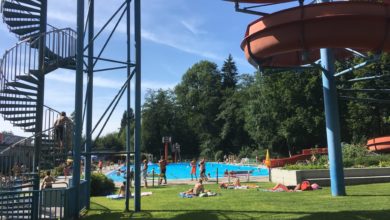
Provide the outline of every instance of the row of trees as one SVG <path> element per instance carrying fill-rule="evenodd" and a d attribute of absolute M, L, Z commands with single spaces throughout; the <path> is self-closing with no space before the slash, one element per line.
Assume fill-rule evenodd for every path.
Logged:
<path fill-rule="evenodd" d="M 161 156 L 163 150 L 161 140 L 162 136 L 172 136 L 175 142 L 180 143 L 183 157 L 188 158 L 203 156 L 217 160 L 222 158 L 224 154 L 234 153 L 243 156 L 253 156 L 268 148 L 280 154 L 295 153 L 301 149 L 319 146 L 326 146 L 326 137 L 321 75 L 318 69 L 309 69 L 298 72 L 294 71 L 274 72 L 266 71 L 262 74 L 239 74 L 232 56 L 228 56 L 221 69 L 214 63 L 209 61 L 201 61 L 195 64 L 184 74 L 180 83 L 172 90 L 148 90 L 142 110 L 142 151 Z M 347 101 L 343 100 L 339 101 L 341 132 L 342 141 L 352 143 L 364 142 L 368 137 L 390 134 L 390 123 L 389 110 L 384 103 L 369 103 L 378 100 L 389 99 L 388 93 L 381 93 L 379 89 L 388 88 L 388 69 L 389 57 L 385 54 L 380 61 L 365 68 L 338 78 L 338 86 L 341 96 L 345 99 L 353 97 L 366 102 Z M 376 80 L 351 82 L 351 78 L 362 77 L 374 72 L 383 76 Z M 124 124 L 122 120 L 120 133 L 110 134 L 121 139 L 120 147 L 124 145 Z M 362 62 L 356 58 L 348 61 L 349 65 Z M 344 63 L 336 65 L 339 70 L 344 68 Z M 362 90 L 367 88 L 375 90 Z"/>

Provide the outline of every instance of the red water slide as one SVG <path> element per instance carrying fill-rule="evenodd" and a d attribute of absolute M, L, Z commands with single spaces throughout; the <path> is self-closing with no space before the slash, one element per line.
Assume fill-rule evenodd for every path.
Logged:
<path fill-rule="evenodd" d="M 390 26 L 388 21 L 390 18 L 390 6 L 384 3 L 368 2 L 329 2 L 295 7 L 274 13 L 260 18 L 249 24 L 246 34 L 241 46 L 249 62 L 271 67 L 290 67 L 310 63 L 319 59 L 319 48 L 336 48 L 336 56 L 343 57 L 350 55 L 344 48 L 351 48 L 361 52 L 370 51 L 378 52 L 383 51 L 390 52 Z M 237 2 L 248 3 L 275 3 L 288 2 L 283 0 L 240 0 Z"/>
<path fill-rule="evenodd" d="M 390 152 L 390 136 L 386 136 L 382 137 L 379 137 L 371 139 L 370 138 L 367 142 L 367 146 L 370 151 L 383 152 Z"/>
<path fill-rule="evenodd" d="M 271 168 L 278 167 L 282 167 L 287 164 L 294 164 L 300 161 L 308 159 L 314 154 L 326 154 L 328 153 L 327 148 L 315 148 L 311 149 L 304 149 L 301 154 L 290 156 L 292 157 L 276 159 L 271 159 Z M 263 163 L 265 162 L 264 160 Z"/>

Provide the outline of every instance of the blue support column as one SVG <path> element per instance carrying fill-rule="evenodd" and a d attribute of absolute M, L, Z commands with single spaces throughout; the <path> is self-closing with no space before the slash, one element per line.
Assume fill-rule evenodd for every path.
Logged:
<path fill-rule="evenodd" d="M 88 73 L 87 96 L 87 104 L 86 109 L 87 107 L 86 118 L 86 138 L 85 153 L 86 151 L 85 160 L 85 171 L 84 169 L 85 177 L 86 182 L 87 180 L 86 193 L 87 193 L 86 200 L 86 206 L 88 210 L 90 207 L 90 197 L 91 169 L 91 155 L 92 139 L 91 135 L 92 129 L 92 124 L 93 102 L 93 67 L 94 45 L 93 39 L 94 35 L 94 0 L 89 0 L 89 4 L 88 37 Z"/>
<path fill-rule="evenodd" d="M 345 189 L 341 147 L 339 117 L 337 95 L 334 76 L 335 71 L 334 62 L 334 57 L 332 49 L 321 49 L 321 64 L 324 69 L 322 73 L 323 89 L 325 110 L 328 153 L 330 165 L 331 191 L 333 196 L 342 196 L 346 195 Z"/>
<path fill-rule="evenodd" d="M 131 179 L 130 178 L 130 152 L 131 148 L 130 144 L 131 140 L 131 128 L 130 121 L 131 99 L 131 80 L 129 80 L 127 86 L 127 103 L 126 126 L 126 152 L 127 150 L 126 157 L 126 184 L 127 182 L 126 189 L 126 193 L 125 210 L 129 212 L 129 198 L 131 197 L 130 184 Z M 131 64 L 130 66 L 131 58 L 131 18 L 130 20 L 131 14 L 131 0 L 126 0 L 127 2 L 127 12 L 126 16 L 127 38 L 127 77 L 130 77 L 131 73 Z"/>
<path fill-rule="evenodd" d="M 39 32 L 40 36 L 39 41 L 38 70 L 39 68 L 38 83 L 36 110 L 36 116 L 35 135 L 34 145 L 35 149 L 34 154 L 33 168 L 34 176 L 34 184 L 33 188 L 35 191 L 33 194 L 33 205 L 31 214 L 32 219 L 39 219 L 39 195 L 38 191 L 40 187 L 40 179 L 39 174 L 40 170 L 39 166 L 42 141 L 43 115 L 44 107 L 44 99 L 45 77 L 45 64 L 44 66 L 45 55 L 44 51 L 46 42 L 45 41 L 45 37 L 47 21 L 47 0 L 42 0 L 41 3 L 40 28 Z"/>
<path fill-rule="evenodd" d="M 75 206 L 74 218 L 78 220 L 79 214 L 79 210 L 80 200 L 79 202 L 80 194 L 80 165 L 81 155 L 80 155 L 82 132 L 83 125 L 82 124 L 83 95 L 83 50 L 84 46 L 83 42 L 84 38 L 84 0 L 77 0 L 77 39 L 76 68 L 75 103 L 75 122 L 74 131 L 73 154 L 73 173 L 72 184 L 75 189 L 75 197 L 71 199 L 75 202 Z"/>
<path fill-rule="evenodd" d="M 141 127 L 141 0 L 135 0 L 134 4 L 135 24 L 135 49 L 136 57 L 135 55 L 136 62 L 135 85 L 135 130 L 134 137 L 135 159 L 135 196 L 134 198 L 135 212 L 141 211 L 141 199 L 140 170 L 141 161 L 140 160 L 140 149 Z"/>

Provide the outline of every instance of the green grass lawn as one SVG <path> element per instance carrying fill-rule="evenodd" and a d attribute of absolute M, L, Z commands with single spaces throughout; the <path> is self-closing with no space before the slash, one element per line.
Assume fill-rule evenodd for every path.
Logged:
<path fill-rule="evenodd" d="M 221 194 L 215 197 L 191 198 L 179 198 L 178 193 L 186 190 L 191 187 L 186 185 L 168 186 L 154 188 L 142 189 L 142 191 L 152 191 L 153 195 L 141 198 L 141 207 L 142 211 L 138 213 L 131 212 L 127 213 L 123 212 L 125 200 L 110 200 L 103 197 L 93 197 L 91 200 L 91 208 L 83 218 L 96 220 L 101 219 L 170 219 L 174 220 L 179 219 L 188 220 L 195 219 L 200 220 L 235 219 L 328 219 L 332 220 L 341 219 L 390 219 L 390 183 L 383 184 L 375 184 L 352 186 L 346 186 L 348 196 L 342 197 L 331 197 L 330 188 L 326 186 L 323 190 L 299 192 L 265 192 L 254 189 L 244 190 L 220 189 L 215 185 L 206 185 L 206 188 Z M 259 183 L 262 189 L 271 187 L 270 183 Z M 132 209 L 134 201 L 131 198 L 130 203 Z"/>

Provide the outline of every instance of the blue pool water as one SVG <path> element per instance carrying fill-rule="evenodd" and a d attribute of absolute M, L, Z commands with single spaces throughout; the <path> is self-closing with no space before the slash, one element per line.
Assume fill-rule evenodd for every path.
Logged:
<path fill-rule="evenodd" d="M 264 168 L 261 168 L 253 166 L 243 166 L 227 164 L 219 163 L 206 163 L 206 174 L 210 173 L 211 178 L 215 178 L 217 175 L 217 168 L 218 170 L 218 176 L 223 178 L 225 170 L 232 171 L 253 171 L 251 176 L 268 176 L 268 170 Z M 166 173 L 168 181 L 170 179 L 191 179 L 190 173 L 191 169 L 189 163 L 173 163 L 168 164 Z M 107 174 L 107 177 L 112 179 L 116 182 L 121 182 L 125 180 L 124 175 L 125 166 L 121 167 L 122 172 L 119 176 L 117 171 L 114 171 Z M 148 167 L 148 173 L 151 178 L 153 168 L 156 174 L 160 174 L 160 170 L 158 164 L 154 164 L 150 163 Z M 197 166 L 197 175 L 199 178 L 199 166 Z"/>

